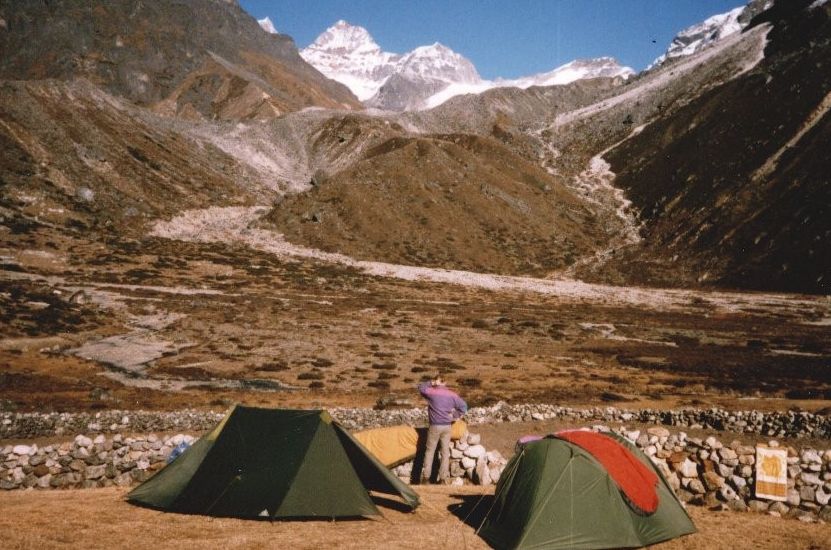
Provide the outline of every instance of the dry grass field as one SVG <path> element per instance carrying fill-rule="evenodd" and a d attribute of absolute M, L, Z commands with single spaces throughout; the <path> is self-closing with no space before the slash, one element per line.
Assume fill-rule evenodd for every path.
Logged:
<path fill-rule="evenodd" d="M 83 548 L 87 549 L 138 548 L 168 549 L 219 548 L 363 549 L 484 549 L 489 547 L 475 534 L 476 503 L 484 507 L 493 488 L 428 486 L 418 488 L 423 504 L 413 514 L 381 505 L 383 518 L 370 520 L 282 522 L 254 521 L 163 513 L 134 506 L 124 501 L 125 489 L 114 489 L 4 493 L 0 497 L 0 530 L 3 534 L 3 548 L 11 549 Z M 714 512 L 692 507 L 690 513 L 699 530 L 696 534 L 656 546 L 662 550 L 679 549 L 751 548 L 762 549 L 831 549 L 831 527 L 748 513 Z M 472 511 L 466 523 L 461 520 Z"/>

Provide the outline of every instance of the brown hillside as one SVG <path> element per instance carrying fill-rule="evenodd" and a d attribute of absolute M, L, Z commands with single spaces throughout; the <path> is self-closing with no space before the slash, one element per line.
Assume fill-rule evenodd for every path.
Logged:
<path fill-rule="evenodd" d="M 454 134 L 425 137 L 396 137 L 368 150 L 361 161 L 316 185 L 309 192 L 284 199 L 267 218 L 291 240 L 325 250 L 342 252 L 355 257 L 401 263 L 494 272 L 543 274 L 571 263 L 578 256 L 599 247 L 605 236 L 597 219 L 557 180 L 536 165 L 527 162 L 493 139 Z"/>
<path fill-rule="evenodd" d="M 5 225 L 22 232 L 28 226 L 47 225 L 62 229 L 86 230 L 91 228 L 141 234 L 146 223 L 158 217 L 168 217 L 182 209 L 251 202 L 254 196 L 234 160 L 216 149 L 196 142 L 166 128 L 158 119 L 108 95 L 86 81 L 71 82 L 41 81 L 0 84 L 0 165 L 3 169 L 0 179 L 0 209 Z"/>

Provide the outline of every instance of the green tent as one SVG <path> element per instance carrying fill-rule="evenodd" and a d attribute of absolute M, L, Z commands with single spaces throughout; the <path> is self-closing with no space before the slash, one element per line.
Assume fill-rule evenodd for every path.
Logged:
<path fill-rule="evenodd" d="M 325 411 L 268 409 L 236 406 L 215 428 L 174 461 L 128 494 L 127 499 L 134 503 L 173 512 L 248 518 L 329 518 L 379 515 L 378 510 L 369 495 L 369 490 L 401 497 L 411 509 L 419 504 L 418 495 L 380 463 Z"/>
<path fill-rule="evenodd" d="M 528 549 L 579 549 L 634 548 L 656 543 L 695 532 L 695 527 L 664 478 L 644 454 L 625 439 L 609 434 L 659 476 L 656 490 L 658 499 L 657 510 L 647 515 L 630 506 L 621 491 L 603 466 L 590 454 L 578 446 L 562 439 L 548 438 L 527 444 L 510 460 L 497 484 L 493 505 L 487 514 L 479 531 L 480 536 L 495 548 Z"/>

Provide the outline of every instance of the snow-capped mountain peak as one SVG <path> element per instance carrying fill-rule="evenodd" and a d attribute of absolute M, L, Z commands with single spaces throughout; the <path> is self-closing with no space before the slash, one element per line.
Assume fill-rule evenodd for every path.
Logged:
<path fill-rule="evenodd" d="M 522 88 L 527 88 L 531 86 L 541 86 L 564 85 L 582 79 L 606 77 L 611 78 L 617 77 L 628 78 L 636 73 L 632 68 L 620 65 L 616 59 L 611 57 L 602 57 L 591 59 L 578 59 L 560 66 L 551 71 L 512 80 L 497 80 L 497 84 L 501 86 L 512 86 Z"/>
<path fill-rule="evenodd" d="M 738 7 L 725 13 L 714 15 L 699 23 L 691 26 L 678 33 L 672 41 L 665 53 L 657 58 L 646 70 L 660 66 L 668 60 L 691 55 L 729 36 L 742 31 L 750 22 L 754 16 L 769 8 L 772 4 L 772 0 L 751 0 L 747 5 Z"/>
<path fill-rule="evenodd" d="M 269 17 L 266 17 L 257 21 L 262 29 L 270 34 L 279 34 Z"/>
<path fill-rule="evenodd" d="M 431 108 L 457 95 L 482 92 L 495 87 L 516 87 L 545 86 L 566 84 L 582 78 L 617 77 L 627 78 L 635 73 L 631 68 L 622 66 L 614 59 L 609 57 L 585 60 L 576 60 L 548 72 L 512 80 L 499 79 L 492 81 L 482 79 L 473 63 L 462 55 L 438 42 L 416 48 L 402 55 L 383 51 L 365 28 L 340 20 L 326 30 L 311 44 L 300 52 L 302 57 L 326 76 L 347 86 L 364 104 L 384 109 L 403 110 Z"/>
<path fill-rule="evenodd" d="M 444 81 L 450 83 L 474 83 L 482 81 L 474 65 L 467 58 L 437 42 L 431 45 L 418 47 L 401 57 L 399 73 L 409 78 L 419 78 Z"/>
<path fill-rule="evenodd" d="M 382 53 L 380 47 L 365 28 L 357 25 L 352 25 L 344 20 L 339 20 L 320 35 L 306 50 L 313 50 L 327 52 L 333 54 L 356 55 L 354 54 L 371 55 Z"/>
<path fill-rule="evenodd" d="M 360 100 L 364 101 L 374 96 L 389 76 L 395 72 L 400 57 L 396 54 L 382 51 L 380 47 L 365 28 L 340 20 L 321 34 L 312 44 L 300 51 L 300 55 L 308 62 L 328 77 L 346 85 Z"/>

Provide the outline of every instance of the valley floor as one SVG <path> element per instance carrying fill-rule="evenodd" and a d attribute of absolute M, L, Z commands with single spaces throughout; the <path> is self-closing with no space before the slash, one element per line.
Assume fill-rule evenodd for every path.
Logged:
<path fill-rule="evenodd" d="M 139 240 L 105 239 L 92 243 L 42 229 L 8 237 L 0 254 L 2 399 L 7 407 L 22 410 L 74 410 L 116 408 L 179 409 L 183 406 L 221 407 L 235 401 L 274 406 L 368 406 L 387 394 L 416 399 L 414 387 L 420 378 L 441 371 L 473 405 L 505 401 L 589 405 L 606 402 L 634 407 L 721 406 L 729 408 L 785 409 L 793 406 L 815 411 L 831 405 L 831 301 L 824 297 L 757 293 L 670 290 L 592 285 L 572 280 L 537 279 L 363 262 L 294 246 L 255 224 L 258 209 L 196 211 L 156 226 L 154 236 Z"/>

